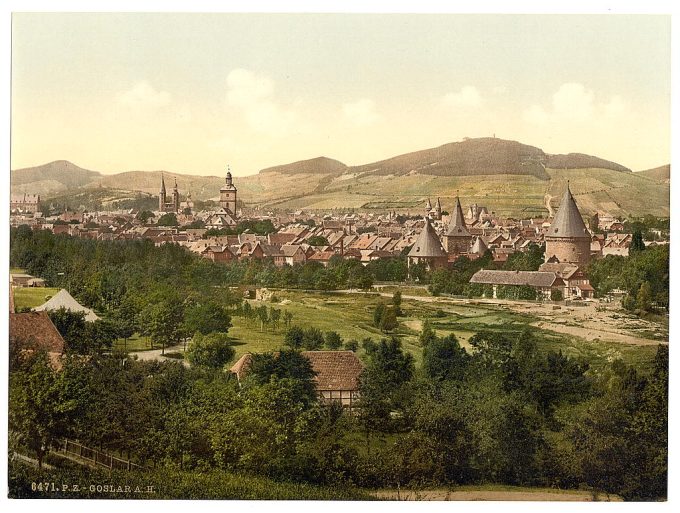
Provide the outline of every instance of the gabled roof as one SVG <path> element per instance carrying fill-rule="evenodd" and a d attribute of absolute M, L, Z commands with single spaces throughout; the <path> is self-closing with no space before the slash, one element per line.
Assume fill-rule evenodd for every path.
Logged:
<path fill-rule="evenodd" d="M 547 238 L 558 238 L 565 237 L 578 238 L 591 237 L 582 218 L 568 184 L 567 188 L 563 196 L 557 213 L 546 235 Z"/>
<path fill-rule="evenodd" d="M 364 366 L 354 352 L 350 351 L 304 351 L 300 353 L 309 360 L 316 375 L 314 379 L 317 391 L 357 390 L 359 385 L 359 378 Z M 230 372 L 235 373 L 239 382 L 246 376 L 252 363 L 252 354 L 246 353 L 230 368 Z"/>
<path fill-rule="evenodd" d="M 408 256 L 411 257 L 431 258 L 436 257 L 446 257 L 446 253 L 442 245 L 440 240 L 430 222 L 429 218 L 425 217 L 425 226 L 418 236 L 409 252 Z"/>
<path fill-rule="evenodd" d="M 556 285 L 563 285 L 563 281 L 553 272 L 529 271 L 513 271 L 491 270 L 480 270 L 471 277 L 470 283 L 490 284 L 501 285 L 527 285 L 535 287 L 550 287 Z"/>
<path fill-rule="evenodd" d="M 85 313 L 85 320 L 91 322 L 98 320 L 99 318 L 92 310 L 79 304 L 65 289 L 62 289 L 45 303 L 32 309 L 37 312 L 44 311 L 50 311 L 57 310 L 63 307 L 67 310 L 74 312 L 81 312 Z"/>
<path fill-rule="evenodd" d="M 26 313 L 10 313 L 9 324 L 9 338 L 11 343 L 19 344 L 19 348 L 23 350 L 43 350 L 53 353 L 64 353 L 64 340 L 48 316 L 47 312 L 28 312 Z"/>
<path fill-rule="evenodd" d="M 482 238 L 478 236 L 475 241 L 472 247 L 471 252 L 471 253 L 476 254 L 482 255 L 489 249 L 488 247 Z"/>

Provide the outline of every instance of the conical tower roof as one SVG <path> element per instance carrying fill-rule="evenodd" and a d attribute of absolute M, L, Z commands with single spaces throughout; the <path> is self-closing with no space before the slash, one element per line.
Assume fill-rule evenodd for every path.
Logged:
<path fill-rule="evenodd" d="M 432 205 L 429 197 L 428 197 L 426 205 L 426 208 L 428 211 L 432 209 Z"/>
<path fill-rule="evenodd" d="M 566 237 L 575 238 L 585 238 L 590 236 L 568 185 L 562 199 L 558 210 L 546 236 L 548 238 L 562 238 Z"/>
<path fill-rule="evenodd" d="M 453 212 L 450 217 L 448 228 L 445 236 L 456 236 L 467 237 L 471 236 L 467 229 L 461 205 L 458 196 L 456 199 L 456 206 Z"/>
<path fill-rule="evenodd" d="M 475 254 L 482 255 L 488 250 L 488 247 L 481 237 L 478 236 L 475 241 L 472 247 L 471 252 L 471 253 Z"/>
<path fill-rule="evenodd" d="M 409 257 L 419 257 L 423 258 L 432 257 L 446 257 L 447 255 L 442 245 L 440 240 L 430 222 L 429 218 L 425 217 L 425 225 L 408 254 Z"/>
<path fill-rule="evenodd" d="M 166 194 L 166 189 L 165 185 L 164 178 L 163 174 L 161 174 L 161 186 L 160 193 L 162 194 Z"/>

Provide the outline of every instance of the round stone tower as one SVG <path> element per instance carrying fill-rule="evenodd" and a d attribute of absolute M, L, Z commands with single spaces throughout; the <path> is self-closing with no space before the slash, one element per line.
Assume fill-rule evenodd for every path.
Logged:
<path fill-rule="evenodd" d="M 565 193 L 562 199 L 557 213 L 545 237 L 546 244 L 545 261 L 574 264 L 584 268 L 590 262 L 590 245 L 591 237 L 584 223 L 568 184 Z"/>

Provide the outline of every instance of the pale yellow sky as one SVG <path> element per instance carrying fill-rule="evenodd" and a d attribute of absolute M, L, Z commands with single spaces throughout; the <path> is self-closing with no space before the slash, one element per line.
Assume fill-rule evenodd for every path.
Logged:
<path fill-rule="evenodd" d="M 670 163 L 670 17 L 641 15 L 330 15 L 62 14 L 13 14 L 12 97 L 12 169 L 63 159 L 104 173 L 157 169 L 196 174 L 222 174 L 228 162 L 237 175 L 251 174 L 265 167 L 322 155 L 356 165 L 469 137 L 495 136 L 541 147 L 547 153 L 581 152 L 596 155 L 638 170 Z"/>

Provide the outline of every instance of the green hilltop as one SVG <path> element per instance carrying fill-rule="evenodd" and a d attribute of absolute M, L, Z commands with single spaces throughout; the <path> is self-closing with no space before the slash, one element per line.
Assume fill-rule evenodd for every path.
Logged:
<path fill-rule="evenodd" d="M 322 157 L 271 167 L 249 176 L 234 177 L 240 198 L 248 205 L 257 205 L 264 209 L 359 209 L 371 211 L 395 210 L 399 212 L 421 213 L 428 197 L 440 197 L 446 210 L 458 195 L 464 205 L 476 202 L 501 215 L 522 217 L 546 215 L 548 203 L 555 208 L 569 180 L 580 209 L 587 215 L 597 211 L 606 211 L 614 215 L 635 216 L 650 214 L 661 216 L 670 216 L 670 166 L 635 173 L 620 164 L 580 153 L 551 155 L 538 148 L 517 142 L 493 138 L 479 138 L 465 140 L 397 156 L 377 162 L 358 166 L 348 166 L 336 160 Z M 157 195 L 162 173 L 168 185 L 177 182 L 182 197 L 190 191 L 194 200 L 216 199 L 224 177 L 157 171 L 130 171 L 109 175 L 82 169 L 64 160 L 45 165 L 12 171 L 12 192 L 40 193 L 47 200 L 57 200 L 74 208 L 88 204 L 87 197 L 104 205 L 128 204 L 127 200 L 145 195 Z"/>

